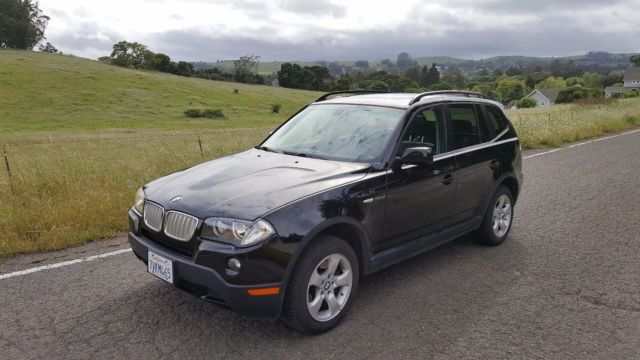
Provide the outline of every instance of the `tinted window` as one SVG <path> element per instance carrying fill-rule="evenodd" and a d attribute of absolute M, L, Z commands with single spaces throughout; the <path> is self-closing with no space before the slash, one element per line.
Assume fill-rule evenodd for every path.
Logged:
<path fill-rule="evenodd" d="M 486 105 L 485 107 L 489 118 L 488 121 L 490 128 L 494 131 L 495 137 L 501 134 L 505 129 L 509 128 L 509 123 L 503 112 L 495 106 L 490 105 Z"/>
<path fill-rule="evenodd" d="M 449 106 L 451 122 L 453 130 L 453 138 L 454 142 L 452 150 L 463 148 L 475 145 L 480 143 L 480 130 L 476 113 L 472 104 L 455 104 Z"/>
<path fill-rule="evenodd" d="M 379 158 L 401 120 L 404 114 L 404 110 L 372 106 L 327 104 L 309 106 L 281 127 L 261 145 L 270 148 L 274 151 L 312 157 L 324 158 L 357 162 L 371 162 Z"/>
<path fill-rule="evenodd" d="M 443 126 L 444 122 L 443 109 L 439 107 L 419 110 L 412 118 L 402 138 L 402 145 L 399 152 L 402 154 L 406 148 L 415 147 L 430 147 L 434 150 L 434 154 L 438 154 L 444 152 L 444 135 Z"/>

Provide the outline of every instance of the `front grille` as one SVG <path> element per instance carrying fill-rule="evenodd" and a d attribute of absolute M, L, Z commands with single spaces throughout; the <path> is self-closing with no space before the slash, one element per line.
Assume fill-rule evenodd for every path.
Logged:
<path fill-rule="evenodd" d="M 193 236 L 197 227 L 198 219 L 192 216 L 179 212 L 171 211 L 166 214 L 164 231 L 167 236 L 180 241 L 189 241 Z"/>
<path fill-rule="evenodd" d="M 143 215 L 145 225 L 152 230 L 158 232 L 161 230 L 163 221 L 164 213 L 164 209 L 160 206 L 154 203 L 149 202 L 145 202 L 144 206 Z"/>

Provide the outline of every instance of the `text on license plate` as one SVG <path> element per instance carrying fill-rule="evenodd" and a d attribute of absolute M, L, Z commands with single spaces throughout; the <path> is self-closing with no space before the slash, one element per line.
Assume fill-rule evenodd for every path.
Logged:
<path fill-rule="evenodd" d="M 158 277 L 163 280 L 173 284 L 173 265 L 172 261 L 154 253 L 148 250 L 148 272 Z"/>

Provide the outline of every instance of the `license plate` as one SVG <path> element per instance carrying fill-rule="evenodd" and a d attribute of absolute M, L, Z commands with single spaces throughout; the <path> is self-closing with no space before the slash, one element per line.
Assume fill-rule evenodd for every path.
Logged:
<path fill-rule="evenodd" d="M 148 250 L 148 272 L 169 283 L 173 284 L 173 263 L 172 261 L 154 253 Z"/>

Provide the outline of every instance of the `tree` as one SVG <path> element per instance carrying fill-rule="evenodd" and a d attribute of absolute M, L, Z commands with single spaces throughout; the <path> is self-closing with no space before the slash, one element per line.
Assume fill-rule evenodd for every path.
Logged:
<path fill-rule="evenodd" d="M 182 76 L 191 76 L 193 72 L 193 65 L 190 63 L 184 61 L 180 61 L 176 64 L 175 68 L 176 74 Z"/>
<path fill-rule="evenodd" d="M 632 55 L 630 58 L 631 63 L 635 66 L 640 67 L 640 55 Z"/>
<path fill-rule="evenodd" d="M 245 55 L 234 61 L 235 75 L 235 80 L 239 82 L 248 83 L 255 83 L 258 77 L 257 74 L 260 56 L 252 55 Z"/>
<path fill-rule="evenodd" d="M 396 64 L 399 69 L 402 70 L 409 68 L 413 63 L 413 62 L 409 54 L 405 52 L 400 52 L 402 53 L 398 54 Z"/>
<path fill-rule="evenodd" d="M 567 86 L 571 87 L 572 86 L 584 86 L 585 84 L 583 78 L 577 77 L 569 77 L 566 82 Z M 587 74 L 586 72 L 583 76 Z"/>
<path fill-rule="evenodd" d="M 464 75 L 458 70 L 454 71 L 449 71 L 444 75 L 441 77 L 441 81 L 446 82 L 458 89 L 461 89 L 466 87 L 466 79 Z"/>
<path fill-rule="evenodd" d="M 49 42 L 46 42 L 46 44 L 40 44 L 38 47 L 38 51 L 43 52 L 49 53 L 62 54 L 62 52 L 57 49 L 54 45 Z"/>
<path fill-rule="evenodd" d="M 523 72 L 522 68 L 512 66 L 506 70 L 505 75 L 510 76 L 522 75 L 523 73 Z"/>
<path fill-rule="evenodd" d="M 570 103 L 586 99 L 593 98 L 601 98 L 603 95 L 603 89 L 596 89 L 577 86 L 564 89 L 558 92 L 556 99 L 556 103 Z"/>
<path fill-rule="evenodd" d="M 560 77 L 554 77 L 552 76 L 538 83 L 536 87 L 538 89 L 559 88 L 563 88 L 567 87 L 567 85 L 566 80 Z"/>
<path fill-rule="evenodd" d="M 525 82 L 526 86 L 531 89 L 535 87 L 536 83 L 535 79 L 531 76 L 530 75 L 526 78 Z"/>
<path fill-rule="evenodd" d="M 404 73 L 404 77 L 405 77 L 417 83 L 421 82 L 420 81 L 421 71 L 419 67 L 415 66 L 416 67 L 411 67 L 407 69 Z"/>
<path fill-rule="evenodd" d="M 144 68 L 150 69 L 154 67 L 155 59 L 155 54 L 147 49 L 145 45 L 135 42 L 121 41 L 113 45 L 113 49 L 110 56 L 111 60 L 111 64 L 123 67 Z"/>
<path fill-rule="evenodd" d="M 420 85 L 423 87 L 428 87 L 438 83 L 440 80 L 440 73 L 438 69 L 437 68 L 435 63 L 433 63 L 431 67 L 426 73 L 425 75 L 424 71 L 426 70 L 426 66 L 422 68 L 423 73 L 421 74 Z"/>
<path fill-rule="evenodd" d="M 525 96 L 526 88 L 525 81 L 517 77 L 502 77 L 496 81 L 497 85 L 495 89 L 496 98 L 503 103 L 508 103 L 514 100 L 518 100 Z"/>
<path fill-rule="evenodd" d="M 311 89 L 315 80 L 315 76 L 314 72 L 305 67 L 304 68 L 297 64 L 287 63 L 283 63 L 281 66 L 281 70 L 277 73 L 279 84 L 282 87 L 304 89 Z"/>
<path fill-rule="evenodd" d="M 330 71 L 331 76 L 337 77 L 342 75 L 343 73 L 343 68 L 339 63 L 335 62 L 330 62 L 328 65 L 329 73 Z"/>
<path fill-rule="evenodd" d="M 526 98 L 526 97 L 518 101 L 516 105 L 519 108 L 531 108 L 536 107 L 537 103 L 536 100 L 530 98 Z"/>
<path fill-rule="evenodd" d="M 604 82 L 605 80 L 605 76 L 600 74 L 588 72 L 585 72 L 582 76 L 582 81 L 584 86 L 594 88 L 603 87 Z"/>
<path fill-rule="evenodd" d="M 0 0 L 0 48 L 24 49 L 29 50 L 33 49 L 41 40 L 45 39 L 44 33 L 47 25 L 50 18 L 42 13 L 37 2 L 30 0 Z"/>
<path fill-rule="evenodd" d="M 355 67 L 363 70 L 367 70 L 369 67 L 369 62 L 366 60 L 359 60 L 355 62 Z"/>

